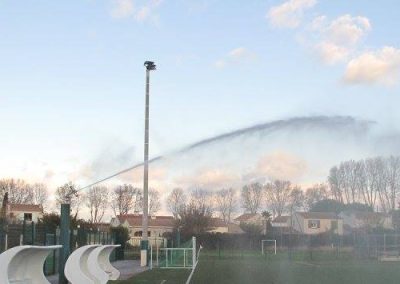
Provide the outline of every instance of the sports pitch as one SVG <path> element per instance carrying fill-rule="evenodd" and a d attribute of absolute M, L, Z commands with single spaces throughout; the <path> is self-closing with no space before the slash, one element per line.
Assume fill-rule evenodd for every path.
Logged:
<path fill-rule="evenodd" d="M 297 253 L 293 255 L 292 261 L 288 261 L 288 253 L 283 253 L 266 257 L 253 252 L 244 253 L 238 252 L 220 254 L 213 251 L 203 251 L 200 257 L 199 262 L 191 282 L 193 284 L 262 284 L 381 284 L 394 284 L 400 283 L 400 262 L 380 262 L 376 260 L 365 260 L 355 259 L 346 255 L 342 255 L 337 258 L 316 253 L 313 254 L 313 260 L 310 260 L 308 253 Z M 135 276 L 131 280 L 116 282 L 125 284 L 132 283 L 177 284 L 186 282 L 189 271 L 179 270 L 154 269 Z"/>

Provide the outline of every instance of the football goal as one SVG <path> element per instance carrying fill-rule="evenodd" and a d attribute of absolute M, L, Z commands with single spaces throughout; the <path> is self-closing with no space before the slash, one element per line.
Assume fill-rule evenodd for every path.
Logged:
<path fill-rule="evenodd" d="M 266 239 L 268 240 L 262 240 L 261 243 L 262 255 L 263 255 L 271 253 L 276 255 L 277 251 L 276 240 L 270 239 Z"/>
<path fill-rule="evenodd" d="M 160 268 L 175 269 L 192 269 L 197 260 L 196 255 L 196 239 L 194 236 L 191 240 L 183 244 L 179 247 L 169 248 L 161 248 L 159 255 L 157 252 L 157 263 Z"/>

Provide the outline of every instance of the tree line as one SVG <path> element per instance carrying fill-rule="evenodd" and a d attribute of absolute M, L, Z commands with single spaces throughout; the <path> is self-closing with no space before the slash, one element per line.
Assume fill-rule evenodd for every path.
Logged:
<path fill-rule="evenodd" d="M 316 204 L 330 204 L 329 200 L 335 201 L 335 204 L 357 204 L 385 212 L 391 212 L 397 209 L 400 190 L 400 157 L 391 156 L 370 158 L 357 161 L 353 160 L 344 161 L 330 169 L 327 182 L 318 184 L 305 188 L 293 184 L 287 180 L 275 180 L 262 184 L 257 182 L 244 185 L 240 188 L 234 188 L 230 187 L 212 191 L 206 188 L 196 187 L 190 189 L 174 188 L 165 200 L 166 206 L 173 216 L 178 219 L 189 212 L 200 211 L 209 216 L 219 217 L 226 223 L 231 222 L 234 214 L 239 212 L 258 213 L 265 211 L 271 212 L 271 216 L 280 216 L 297 210 L 306 211 L 313 209 Z M 83 193 L 78 191 L 76 184 L 68 183 L 56 188 L 55 197 L 57 206 L 62 203 L 67 202 L 71 204 L 73 215 L 75 220 L 83 207 L 88 209 L 90 222 L 95 223 L 101 222 L 107 210 L 111 209 L 114 215 L 123 215 L 142 212 L 142 190 L 129 184 L 118 185 L 113 187 L 99 186 L 92 187 Z M 20 179 L 2 179 L 0 183 L 0 193 L 2 197 L 7 191 L 10 203 L 37 204 L 46 207 L 49 195 L 46 185 L 39 183 L 30 184 Z M 154 189 L 149 189 L 149 214 L 156 214 L 161 208 L 161 202 L 160 193 Z"/>

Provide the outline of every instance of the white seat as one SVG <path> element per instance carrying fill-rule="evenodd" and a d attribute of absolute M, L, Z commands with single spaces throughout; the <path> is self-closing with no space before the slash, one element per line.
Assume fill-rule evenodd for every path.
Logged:
<path fill-rule="evenodd" d="M 69 257 L 66 263 L 64 271 L 65 276 L 70 283 L 75 284 L 96 284 L 101 283 L 99 279 L 89 271 L 88 264 L 88 257 L 92 251 L 99 247 L 99 245 L 86 245 L 75 250 Z"/>
<path fill-rule="evenodd" d="M 51 284 L 46 278 L 43 271 L 43 266 L 46 259 L 50 252 L 63 246 L 57 245 L 55 246 L 18 246 L 10 249 L 4 252 L 0 255 L 0 283 L 5 284 L 27 283 L 32 284 Z"/>
<path fill-rule="evenodd" d="M 90 273 L 100 280 L 99 284 L 106 284 L 110 280 L 116 280 L 120 277 L 120 272 L 110 264 L 110 256 L 112 252 L 115 248 L 119 247 L 121 245 L 104 245 L 93 250 L 90 254 L 88 260 L 88 266 Z"/>

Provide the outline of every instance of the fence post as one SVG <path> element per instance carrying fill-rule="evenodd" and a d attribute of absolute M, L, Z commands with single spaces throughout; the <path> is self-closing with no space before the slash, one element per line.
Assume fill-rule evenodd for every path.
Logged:
<path fill-rule="evenodd" d="M 67 284 L 68 282 L 64 274 L 64 271 L 65 265 L 70 253 L 70 231 L 69 233 L 70 227 L 70 204 L 61 204 L 61 210 L 60 233 L 60 242 L 62 246 L 60 250 L 59 265 L 59 284 Z"/>
<path fill-rule="evenodd" d="M 192 252 L 192 265 L 194 269 L 195 265 L 195 264 L 197 260 L 196 255 L 196 237 L 193 237 L 192 240 L 192 247 L 193 245 Z"/>

